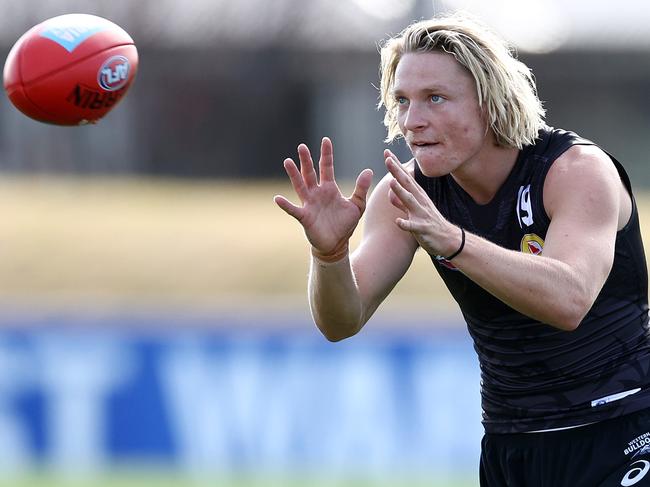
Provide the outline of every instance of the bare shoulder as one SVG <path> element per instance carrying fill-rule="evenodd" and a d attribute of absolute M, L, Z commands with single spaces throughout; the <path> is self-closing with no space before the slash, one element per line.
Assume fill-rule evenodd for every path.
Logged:
<path fill-rule="evenodd" d="M 593 173 L 597 174 L 602 171 L 609 175 L 618 175 L 617 171 L 611 159 L 603 150 L 596 146 L 592 145 L 574 145 L 562 154 L 550 168 L 549 175 L 555 174 L 560 175 L 566 173 L 576 173 L 580 172 L 586 175 Z"/>
<path fill-rule="evenodd" d="M 606 153 L 596 146 L 582 145 L 577 145 L 570 148 L 557 159 L 550 168 L 545 181 L 543 193 L 544 205 L 548 215 L 552 217 L 554 212 L 564 201 L 580 199 L 584 202 L 597 197 L 603 201 L 618 201 L 618 196 L 622 188 L 622 184 L 618 172 L 611 159 Z"/>

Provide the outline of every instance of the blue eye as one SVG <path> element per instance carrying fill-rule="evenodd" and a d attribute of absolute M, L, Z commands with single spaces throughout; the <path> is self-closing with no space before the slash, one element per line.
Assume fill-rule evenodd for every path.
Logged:
<path fill-rule="evenodd" d="M 408 102 L 407 98 L 402 96 L 398 96 L 396 99 L 397 103 L 400 105 L 404 105 Z"/>
<path fill-rule="evenodd" d="M 444 100 L 441 96 L 437 95 L 431 95 L 430 97 L 430 101 L 435 104 L 438 104 L 443 102 Z"/>

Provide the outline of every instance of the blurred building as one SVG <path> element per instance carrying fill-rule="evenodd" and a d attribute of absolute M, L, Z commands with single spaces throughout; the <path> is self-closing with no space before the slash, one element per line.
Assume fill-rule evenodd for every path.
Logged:
<path fill-rule="evenodd" d="M 340 3 L 329 0 L 225 1 L 118 0 L 94 3 L 91 9 L 81 0 L 40 1 L 26 0 L 19 2 L 0 1 L 5 13 L 0 41 L 5 54 L 23 31 L 51 16 L 80 11 L 107 17 L 125 28 L 135 40 L 142 57 L 138 77 L 128 97 L 99 126 L 74 128 L 53 127 L 35 123 L 19 114 L 4 97 L 0 101 L 0 169 L 7 171 L 169 175 L 186 177 L 261 178 L 283 177 L 282 160 L 294 154 L 297 143 L 305 141 L 316 147 L 322 135 L 334 137 L 338 175 L 351 178 L 363 167 L 373 167 L 382 174 L 383 114 L 375 108 L 378 100 L 378 43 L 410 22 L 433 13 L 463 9 L 482 19 L 517 45 L 521 58 L 533 68 L 551 125 L 576 130 L 616 155 L 629 169 L 635 184 L 650 183 L 646 162 L 650 149 L 650 97 L 646 94 L 650 81 L 650 6 L 642 1 L 598 2 L 577 1 L 568 3 L 503 0 L 489 3 L 472 0 L 348 0 Z M 398 143 L 397 154 L 407 155 Z"/>

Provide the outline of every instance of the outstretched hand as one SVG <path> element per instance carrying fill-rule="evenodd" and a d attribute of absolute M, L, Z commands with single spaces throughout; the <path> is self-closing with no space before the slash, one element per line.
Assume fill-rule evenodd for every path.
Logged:
<path fill-rule="evenodd" d="M 319 164 L 319 177 L 317 177 L 310 151 L 305 144 L 298 145 L 299 169 L 292 158 L 285 159 L 284 166 L 293 187 L 301 202 L 301 206 L 294 204 L 282 195 L 275 195 L 274 200 L 279 207 L 300 222 L 315 254 L 326 260 L 331 257 L 335 259 L 347 252 L 349 239 L 365 210 L 367 197 L 373 174 L 370 169 L 366 169 L 359 174 L 352 195 L 348 198 L 343 196 L 336 182 L 334 174 L 333 149 L 331 140 L 326 137 L 322 139 Z"/>
<path fill-rule="evenodd" d="M 458 241 L 461 234 L 458 228 L 444 218 L 424 190 L 416 181 L 413 175 L 409 174 L 396 157 L 390 150 L 385 150 L 384 154 L 386 167 L 393 177 L 390 183 L 390 200 L 393 205 L 401 210 L 404 214 L 404 218 L 397 218 L 395 222 L 399 228 L 412 234 L 423 249 L 432 255 L 451 255 L 458 247 Z"/>

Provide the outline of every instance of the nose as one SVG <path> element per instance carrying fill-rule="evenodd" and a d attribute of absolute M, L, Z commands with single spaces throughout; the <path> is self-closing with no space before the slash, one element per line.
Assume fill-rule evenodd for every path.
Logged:
<path fill-rule="evenodd" d="M 411 102 L 408 107 L 403 119 L 403 127 L 405 130 L 412 131 L 416 132 L 425 128 L 427 124 L 427 120 L 424 113 L 423 109 L 416 103 Z"/>

